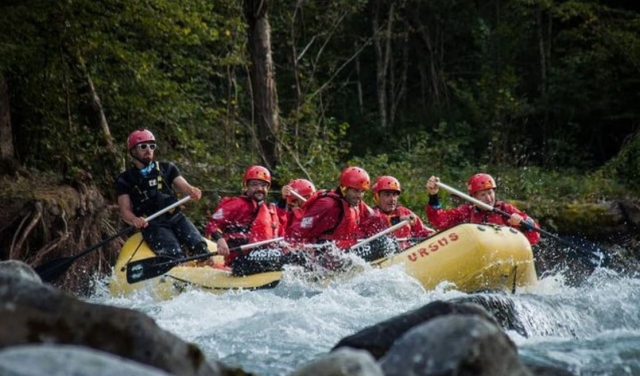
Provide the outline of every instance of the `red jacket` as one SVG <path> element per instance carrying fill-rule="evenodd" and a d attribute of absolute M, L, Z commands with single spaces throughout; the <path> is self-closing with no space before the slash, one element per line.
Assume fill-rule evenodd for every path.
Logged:
<path fill-rule="evenodd" d="M 383 230 L 395 224 L 397 219 L 402 216 L 413 216 L 415 219 L 413 224 L 404 226 L 390 234 L 397 238 L 407 238 L 412 237 L 419 238 L 428 237 L 436 232 L 425 226 L 422 220 L 409 209 L 403 206 L 398 206 L 392 213 L 385 213 L 377 206 L 373 208 L 376 213 L 378 218 L 382 218 L 384 220 L 368 221 L 365 233 L 370 236 Z M 403 248 L 411 242 L 404 242 L 399 245 Z"/>
<path fill-rule="evenodd" d="M 302 205 L 302 216 L 294 219 L 287 229 L 285 235 L 285 240 L 292 243 L 318 243 L 324 241 L 334 241 L 339 248 L 347 249 L 356 243 L 361 233 L 359 228 L 361 220 L 372 215 L 369 208 L 362 201 L 358 207 L 353 207 L 340 195 L 334 191 L 318 191 Z"/>
<path fill-rule="evenodd" d="M 275 205 L 264 202 L 259 203 L 247 196 L 241 195 L 242 196 L 224 198 L 219 204 L 210 218 L 205 229 L 205 236 L 208 237 L 215 232 L 221 233 L 231 248 L 240 245 L 274 238 L 278 236 L 282 235 L 283 229 L 277 214 Z M 228 261 L 229 262 L 235 257 L 230 257 Z M 231 253 L 232 256 L 238 253 Z"/>
<path fill-rule="evenodd" d="M 301 207 L 295 208 L 282 208 L 278 206 L 276 208 L 278 217 L 283 230 L 282 235 L 286 234 L 286 229 L 293 223 L 295 219 L 301 219 L 303 212 Z"/>
<path fill-rule="evenodd" d="M 509 225 L 506 218 L 497 212 L 482 210 L 471 204 L 465 204 L 456 208 L 445 210 L 439 207 L 435 207 L 427 204 L 426 213 L 430 223 L 439 230 L 445 229 L 461 223 L 488 223 L 508 226 L 513 227 L 521 231 L 533 246 L 540 240 L 540 234 L 536 231 Z M 537 228 L 539 228 L 538 224 L 532 219 L 513 205 L 501 201 L 497 201 L 494 207 L 508 214 L 516 213 L 522 216 L 524 221 L 531 223 Z"/>

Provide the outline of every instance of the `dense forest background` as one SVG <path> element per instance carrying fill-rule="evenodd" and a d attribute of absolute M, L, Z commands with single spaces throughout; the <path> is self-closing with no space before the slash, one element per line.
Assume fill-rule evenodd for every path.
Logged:
<path fill-rule="evenodd" d="M 372 175 L 391 174 L 399 178 L 405 188 L 404 203 L 415 209 L 422 208 L 426 199 L 424 184 L 432 173 L 460 189 L 470 174 L 481 170 L 497 176 L 502 196 L 530 200 L 537 198 L 599 200 L 614 195 L 629 195 L 640 187 L 640 3 L 635 0 L 335 0 L 331 1 L 207 0 L 120 0 L 88 1 L 4 0 L 0 6 L 0 146 L 3 174 L 18 183 L 26 176 L 51 176 L 65 182 L 91 181 L 109 201 L 115 201 L 112 180 L 127 164 L 126 137 L 133 129 L 145 127 L 155 132 L 160 148 L 156 157 L 176 161 L 189 181 L 201 187 L 214 202 L 216 197 L 238 193 L 242 171 L 250 164 L 262 164 L 274 171 L 275 188 L 292 178 L 307 177 L 323 188 L 334 187 L 341 167 L 358 164 Z"/>

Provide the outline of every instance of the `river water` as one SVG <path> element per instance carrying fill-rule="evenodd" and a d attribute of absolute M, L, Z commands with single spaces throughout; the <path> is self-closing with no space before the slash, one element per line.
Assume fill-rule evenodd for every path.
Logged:
<path fill-rule="evenodd" d="M 465 295 L 444 282 L 434 290 L 426 291 L 399 267 L 384 269 L 370 269 L 350 279 L 321 288 L 305 281 L 293 273 L 286 273 L 282 283 L 273 290 L 230 292 L 220 295 L 197 291 L 188 291 L 171 300 L 157 302 L 144 290 L 128 298 L 110 297 L 103 287 L 89 301 L 115 306 L 130 308 L 143 312 L 155 319 L 158 325 L 187 341 L 197 344 L 209 358 L 264 376 L 286 375 L 295 369 L 329 351 L 339 340 L 368 326 L 437 300 L 447 300 Z M 640 375 L 640 278 L 623 276 L 610 270 L 599 268 L 576 288 L 565 281 L 563 270 L 542 277 L 538 285 L 507 295 L 497 295 L 502 299 L 511 299 L 528 336 L 523 336 L 515 332 L 507 332 L 518 347 L 520 356 L 530 361 L 560 367 L 578 375 Z"/>

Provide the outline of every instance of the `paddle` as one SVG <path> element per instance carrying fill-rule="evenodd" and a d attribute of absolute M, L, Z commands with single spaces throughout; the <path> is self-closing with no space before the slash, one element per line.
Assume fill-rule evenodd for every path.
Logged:
<path fill-rule="evenodd" d="M 409 237 L 395 238 L 396 241 L 401 242 L 410 242 L 415 243 L 424 241 L 430 238 L 430 236 L 428 237 Z M 363 239 L 358 239 L 358 241 L 361 241 Z"/>
<path fill-rule="evenodd" d="M 168 256 L 160 256 L 134 261 L 127 264 L 126 276 L 128 284 L 131 284 L 153 278 L 157 276 L 162 275 L 168 272 L 174 267 L 185 262 L 204 259 L 216 255 L 216 253 L 207 253 L 178 259 Z M 283 240 L 283 237 L 275 238 L 256 242 L 236 247 L 230 248 L 229 251 L 242 251 L 258 247 L 264 245 Z"/>
<path fill-rule="evenodd" d="M 484 209 L 496 212 L 506 218 L 510 218 L 511 215 L 486 203 L 479 200 L 441 182 L 435 183 L 440 187 L 455 195 L 467 200 Z M 587 254 L 593 254 L 590 251 L 574 243 L 568 241 L 552 233 L 534 226 L 529 223 L 523 221 L 519 224 L 527 229 L 535 231 L 550 237 L 565 245 L 573 248 Z"/>
<path fill-rule="evenodd" d="M 73 262 L 117 238 L 126 234 L 135 229 L 135 226 L 129 226 L 111 236 L 75 255 L 52 260 L 35 268 L 36 273 L 39 275 L 44 282 L 50 282 L 54 281 L 64 274 L 72 264 Z M 166 207 L 154 214 L 146 218 L 148 222 L 183 204 L 190 200 L 191 196 L 186 196 L 175 203 Z"/>
<path fill-rule="evenodd" d="M 290 193 L 298 199 L 302 201 L 303 203 L 307 201 L 307 199 L 302 196 L 297 192 L 294 190 L 290 190 Z"/>
<path fill-rule="evenodd" d="M 422 242 L 428 239 L 430 237 L 405 237 L 403 238 L 397 238 L 395 239 L 399 242 L 408 242 L 415 243 Z"/>
<path fill-rule="evenodd" d="M 389 233 L 399 229 L 400 228 L 406 225 L 411 222 L 408 220 L 404 220 L 390 227 L 375 234 L 368 238 L 362 240 L 350 247 L 351 250 L 355 249 L 372 241 Z"/>

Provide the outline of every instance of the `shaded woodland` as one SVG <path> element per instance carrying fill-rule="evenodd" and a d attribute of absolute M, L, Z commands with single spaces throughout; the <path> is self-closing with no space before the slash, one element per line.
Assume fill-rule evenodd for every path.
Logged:
<path fill-rule="evenodd" d="M 132 130 L 146 126 L 159 138 L 158 158 L 176 161 L 189 181 L 203 188 L 208 196 L 192 216 L 201 222 L 220 196 L 238 193 L 242 171 L 250 164 L 262 164 L 273 170 L 276 188 L 295 177 L 309 178 L 319 187 L 332 187 L 342 166 L 360 164 L 373 176 L 392 173 L 404 184 L 403 203 L 421 213 L 425 200 L 424 183 L 431 173 L 461 187 L 469 174 L 481 170 L 497 175 L 502 195 L 528 202 L 533 216 L 545 217 L 541 202 L 597 202 L 632 197 L 640 186 L 640 4 L 630 0 L 492 0 L 344 0 L 322 1 L 216 0 L 74 1 L 6 0 L 0 6 L 0 175 L 4 184 L 0 198 L 5 208 L 0 234 L 4 258 L 20 257 L 35 264 L 60 252 L 70 253 L 92 244 L 120 225 L 113 211 L 113 179 L 127 164 L 125 139 Z M 101 259 L 106 264 L 119 245 L 116 241 Z"/>

